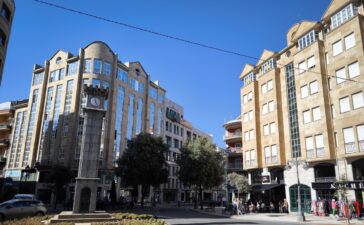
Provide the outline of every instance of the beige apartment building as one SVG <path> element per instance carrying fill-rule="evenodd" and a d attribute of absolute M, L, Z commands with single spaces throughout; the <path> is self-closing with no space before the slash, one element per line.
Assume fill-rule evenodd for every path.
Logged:
<path fill-rule="evenodd" d="M 287 47 L 278 52 L 264 50 L 257 65 L 246 65 L 240 77 L 242 82 L 241 97 L 242 116 L 252 114 L 247 120 L 242 120 L 242 142 L 244 168 L 248 173 L 253 188 L 251 198 L 258 200 L 281 201 L 275 197 L 281 191 L 286 194 L 278 197 L 288 199 L 291 211 L 297 211 L 297 180 L 296 165 L 293 161 L 297 159 L 299 176 L 301 183 L 302 207 L 309 212 L 311 202 L 318 200 L 329 200 L 335 197 L 335 182 L 344 179 L 348 180 L 348 198 L 363 201 L 364 191 L 364 61 L 363 41 L 364 15 L 363 1 L 349 0 L 333 0 L 323 15 L 321 21 L 302 21 L 292 26 L 287 33 Z"/>
<path fill-rule="evenodd" d="M 14 0 L 0 0 L 0 5 L 1 9 L 0 14 L 0 86 L 1 84 L 6 55 L 8 45 L 11 31 L 12 24 L 15 11 L 15 4 Z"/>

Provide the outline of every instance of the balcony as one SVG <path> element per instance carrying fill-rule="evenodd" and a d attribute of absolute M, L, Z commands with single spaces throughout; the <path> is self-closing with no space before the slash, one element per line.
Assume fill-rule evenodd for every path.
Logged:
<path fill-rule="evenodd" d="M 0 139 L 0 147 L 8 147 L 10 143 L 9 139 Z"/>
<path fill-rule="evenodd" d="M 336 177 L 316 177 L 315 180 L 315 182 L 321 183 L 328 182 L 336 182 Z"/>
<path fill-rule="evenodd" d="M 359 149 L 362 153 L 363 151 L 364 153 L 364 140 L 360 140 L 358 141 Z"/>
<path fill-rule="evenodd" d="M 243 168 L 243 167 L 242 163 L 238 163 L 237 162 L 233 163 L 228 163 L 228 168 L 226 169 L 231 170 L 242 170 Z"/>
<path fill-rule="evenodd" d="M 11 129 L 11 125 L 9 124 L 0 124 L 0 131 L 9 131 Z"/>
<path fill-rule="evenodd" d="M 241 130 L 241 120 L 239 119 L 235 119 L 237 120 L 232 120 L 227 122 L 223 125 L 225 129 L 238 129 L 240 128 Z"/>
<path fill-rule="evenodd" d="M 235 133 L 228 133 L 228 134 L 223 137 L 225 138 L 223 138 L 225 142 L 234 141 L 240 141 L 241 143 L 242 139 L 242 134 L 241 132 L 237 132 Z"/>
<path fill-rule="evenodd" d="M 354 153 L 356 150 L 355 146 L 355 142 L 349 142 L 345 143 L 345 152 L 348 153 Z"/>
<path fill-rule="evenodd" d="M 227 153 L 242 153 L 242 148 L 240 147 L 230 147 L 227 149 Z"/>

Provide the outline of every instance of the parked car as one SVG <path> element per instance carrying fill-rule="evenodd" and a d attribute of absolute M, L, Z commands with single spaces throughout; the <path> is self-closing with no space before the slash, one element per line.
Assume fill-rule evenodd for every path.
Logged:
<path fill-rule="evenodd" d="M 37 216 L 41 216 L 45 215 L 47 211 L 45 207 L 42 202 L 38 200 L 18 199 L 14 199 L 7 201 L 0 204 L 0 220 L 2 221 L 6 219 L 20 218 L 24 217 Z"/>
<path fill-rule="evenodd" d="M 36 200 L 36 199 L 35 195 L 31 194 L 17 194 L 12 198 L 15 199 L 23 199 L 32 200 Z"/>

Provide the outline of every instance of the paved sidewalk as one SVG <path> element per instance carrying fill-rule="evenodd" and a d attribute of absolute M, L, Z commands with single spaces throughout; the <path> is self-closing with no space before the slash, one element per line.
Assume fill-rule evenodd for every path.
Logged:
<path fill-rule="evenodd" d="M 232 215 L 232 216 L 218 212 L 212 212 L 208 211 L 190 208 L 190 210 L 201 213 L 206 214 L 229 218 L 237 219 L 241 220 L 258 221 L 285 222 L 297 223 L 297 215 L 294 213 L 289 214 L 267 213 L 256 213 L 240 215 Z M 335 218 L 331 216 L 327 216 L 323 217 L 319 216 L 315 216 L 311 214 L 305 214 L 306 221 L 303 223 L 308 224 L 347 224 L 347 220 Z M 351 219 L 349 224 L 364 224 L 364 220 Z"/>

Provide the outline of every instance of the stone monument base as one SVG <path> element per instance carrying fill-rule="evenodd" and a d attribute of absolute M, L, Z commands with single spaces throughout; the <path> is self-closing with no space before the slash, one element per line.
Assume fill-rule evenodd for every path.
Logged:
<path fill-rule="evenodd" d="M 81 223 L 100 222 L 110 222 L 118 220 L 115 218 L 110 214 L 104 211 L 96 211 L 93 213 L 74 213 L 71 211 L 64 211 L 59 214 L 55 216 L 48 221 L 47 222 L 51 224 L 65 222 Z"/>

